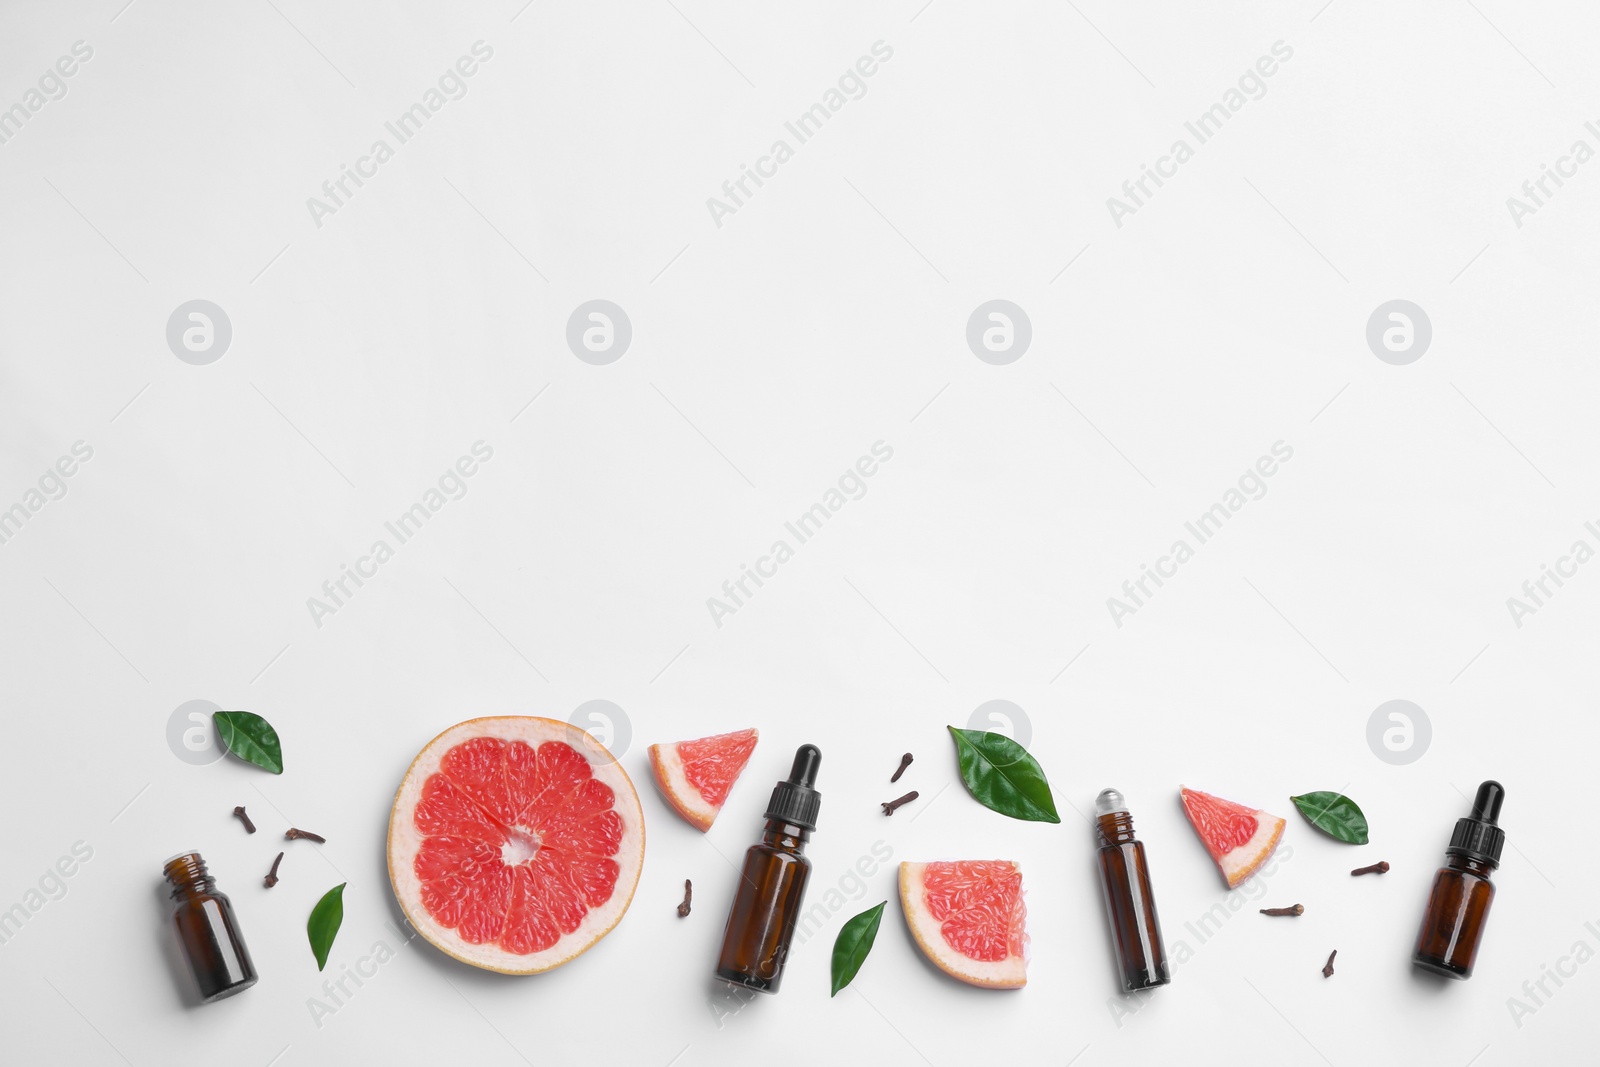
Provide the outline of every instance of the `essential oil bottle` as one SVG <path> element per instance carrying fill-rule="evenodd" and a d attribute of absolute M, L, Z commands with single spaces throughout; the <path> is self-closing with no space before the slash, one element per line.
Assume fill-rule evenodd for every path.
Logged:
<path fill-rule="evenodd" d="M 210 1003 L 238 993 L 256 984 L 258 977 L 243 939 L 229 898 L 216 890 L 215 882 L 198 852 L 185 852 L 164 863 L 163 873 L 171 887 L 171 898 L 174 902 L 173 917 L 178 940 L 198 986 L 202 1003 Z"/>
<path fill-rule="evenodd" d="M 1097 796 L 1095 829 L 1098 842 L 1098 864 L 1105 908 L 1113 944 L 1121 988 L 1126 993 L 1168 984 L 1171 980 L 1159 924 L 1143 843 L 1135 839 L 1132 821 L 1121 793 L 1108 787 Z"/>
<path fill-rule="evenodd" d="M 1493 780 L 1480 784 L 1469 816 L 1457 820 L 1447 852 L 1446 866 L 1436 872 L 1412 960 L 1418 967 L 1451 978 L 1464 980 L 1470 977 L 1495 889 L 1489 878 L 1498 866 L 1506 836 L 1497 823 L 1504 797 L 1504 786 Z"/>
<path fill-rule="evenodd" d="M 776 785 L 765 813 L 766 824 L 760 842 L 748 849 L 738 890 L 730 911 L 716 971 L 717 977 L 760 992 L 777 993 L 812 865 L 802 852 L 816 824 L 821 794 L 813 788 L 820 764 L 820 749 L 807 743 L 797 750 L 789 777 Z"/>

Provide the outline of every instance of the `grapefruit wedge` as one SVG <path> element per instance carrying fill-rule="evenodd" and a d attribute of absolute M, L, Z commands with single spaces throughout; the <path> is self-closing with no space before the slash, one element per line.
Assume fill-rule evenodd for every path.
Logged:
<path fill-rule="evenodd" d="M 748 729 L 678 743 L 651 745 L 648 749 L 655 780 L 665 799 L 683 818 L 703 832 L 710 829 L 736 781 L 747 764 L 758 739 L 758 730 Z"/>
<path fill-rule="evenodd" d="M 907 925 L 918 946 L 935 966 L 952 977 L 979 987 L 1002 989 L 1019 988 L 1026 984 L 1026 933 L 1021 868 L 1009 860 L 902 863 L 900 869 L 900 894 Z"/>
<path fill-rule="evenodd" d="M 414 929 L 442 952 L 473 966 L 509 974 L 540 973 L 574 959 L 616 926 L 629 906 L 641 871 L 644 848 L 643 816 L 637 793 L 623 769 L 590 734 L 565 722 L 537 717 L 487 717 L 460 723 L 437 736 L 418 754 L 399 787 L 391 813 L 388 841 L 389 874 L 398 902 Z"/>
<path fill-rule="evenodd" d="M 1273 853 L 1281 839 L 1286 823 L 1283 818 L 1199 791 L 1180 786 L 1181 797 L 1186 814 L 1208 852 L 1217 864 L 1230 888 L 1235 888 L 1257 871 Z"/>

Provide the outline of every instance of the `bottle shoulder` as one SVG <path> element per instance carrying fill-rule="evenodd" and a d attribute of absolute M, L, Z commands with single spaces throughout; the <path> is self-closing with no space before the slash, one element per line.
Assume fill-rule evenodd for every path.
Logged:
<path fill-rule="evenodd" d="M 798 864 L 809 868 L 812 862 L 805 854 L 803 844 L 790 844 L 762 841 L 750 846 L 746 856 L 766 858 L 776 862 Z"/>
<path fill-rule="evenodd" d="M 1496 867 L 1477 858 L 1456 854 L 1448 854 L 1444 865 L 1439 870 L 1439 875 L 1450 874 L 1468 880 L 1481 881 L 1492 886 L 1491 877 Z"/>

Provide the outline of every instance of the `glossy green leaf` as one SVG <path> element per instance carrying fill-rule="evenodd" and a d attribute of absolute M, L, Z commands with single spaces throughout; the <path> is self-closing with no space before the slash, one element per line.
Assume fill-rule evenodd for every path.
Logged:
<path fill-rule="evenodd" d="M 262 717 L 253 713 L 241 711 L 217 711 L 213 716 L 219 739 L 227 750 L 247 761 L 275 774 L 283 773 L 283 761 L 280 740 L 274 728 Z"/>
<path fill-rule="evenodd" d="M 970 794 L 986 807 L 1015 819 L 1056 823 L 1060 821 L 1046 776 L 1038 763 L 1022 746 L 1002 734 L 987 731 L 965 730 L 950 726 L 950 731 L 955 740 L 962 779 Z"/>
<path fill-rule="evenodd" d="M 317 961 L 319 971 L 324 969 L 330 950 L 342 924 L 343 914 L 342 893 L 347 883 L 342 883 L 325 893 L 313 908 L 307 924 L 307 931 L 312 951 Z"/>
<path fill-rule="evenodd" d="M 1368 844 L 1368 824 L 1362 811 L 1354 801 L 1340 793 L 1329 791 L 1317 791 L 1289 798 L 1313 826 L 1340 841 L 1353 844 Z"/>
<path fill-rule="evenodd" d="M 842 926 L 835 942 L 832 955 L 832 990 L 830 996 L 835 995 L 852 981 L 872 948 L 887 901 L 851 918 Z"/>

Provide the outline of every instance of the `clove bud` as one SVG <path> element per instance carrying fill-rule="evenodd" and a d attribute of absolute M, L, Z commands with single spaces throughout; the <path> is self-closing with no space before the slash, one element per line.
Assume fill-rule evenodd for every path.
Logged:
<path fill-rule="evenodd" d="M 916 799 L 920 794 L 914 790 L 900 797 L 888 802 L 881 802 L 886 816 L 892 815 L 898 808 Z"/>
<path fill-rule="evenodd" d="M 890 778 L 891 783 L 897 782 L 907 768 L 913 761 L 913 755 L 908 752 L 902 756 L 901 761 L 897 769 Z"/>

